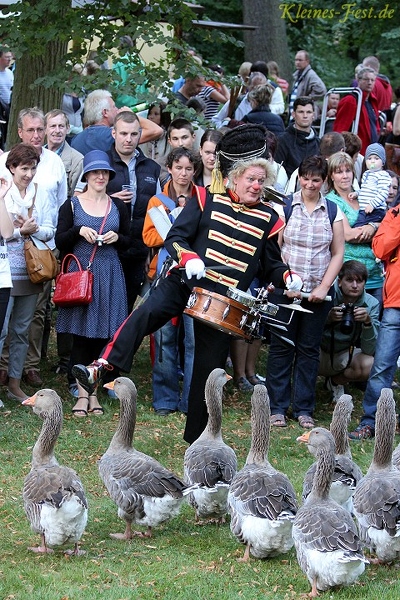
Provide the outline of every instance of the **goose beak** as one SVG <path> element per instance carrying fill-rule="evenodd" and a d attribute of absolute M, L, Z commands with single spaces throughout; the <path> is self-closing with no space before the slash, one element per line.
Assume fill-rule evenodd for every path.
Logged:
<path fill-rule="evenodd" d="M 232 376 L 227 373 L 225 374 L 226 376 L 226 380 L 228 381 L 232 379 Z"/>
<path fill-rule="evenodd" d="M 114 381 L 104 384 L 103 387 L 104 388 L 111 390 L 114 390 L 115 379 Z"/>
<path fill-rule="evenodd" d="M 304 443 L 308 443 L 309 441 L 309 437 L 311 432 L 310 431 L 306 432 L 298 437 L 296 441 L 299 442 Z"/>
<path fill-rule="evenodd" d="M 35 406 L 35 402 L 37 398 L 37 393 L 32 396 L 27 398 L 23 401 L 22 400 L 22 405 L 31 406 Z"/>

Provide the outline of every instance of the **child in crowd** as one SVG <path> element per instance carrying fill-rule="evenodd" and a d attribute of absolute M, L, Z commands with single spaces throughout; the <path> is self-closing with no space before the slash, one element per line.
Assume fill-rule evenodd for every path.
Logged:
<path fill-rule="evenodd" d="M 356 222 L 352 227 L 359 227 L 368 224 L 381 222 L 386 213 L 387 207 L 386 203 L 391 183 L 391 178 L 388 172 L 383 169 L 386 161 L 386 155 L 384 147 L 378 143 L 373 143 L 368 146 L 365 155 L 365 161 L 367 169 L 362 176 L 361 187 L 359 191 L 349 194 L 349 199 L 354 199 L 358 198 L 359 206 L 359 215 Z"/>

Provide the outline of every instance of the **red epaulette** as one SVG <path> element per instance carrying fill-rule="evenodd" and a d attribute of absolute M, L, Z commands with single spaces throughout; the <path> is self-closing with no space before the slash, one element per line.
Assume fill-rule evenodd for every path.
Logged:
<path fill-rule="evenodd" d="M 203 187 L 199 186 L 195 186 L 196 188 L 196 193 L 199 206 L 201 211 L 205 210 L 204 209 L 205 204 L 206 200 L 206 189 Z"/>

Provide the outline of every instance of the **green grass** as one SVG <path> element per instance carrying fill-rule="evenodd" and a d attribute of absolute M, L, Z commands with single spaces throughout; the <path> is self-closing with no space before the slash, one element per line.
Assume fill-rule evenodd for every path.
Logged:
<path fill-rule="evenodd" d="M 1 412 L 0 514 L 2 534 L 0 538 L 0 600 L 89 600 L 100 598 L 110 600 L 153 599 L 178 600 L 282 599 L 303 598 L 310 588 L 307 580 L 298 567 L 294 551 L 273 559 L 261 560 L 252 559 L 246 564 L 237 561 L 244 551 L 230 532 L 229 524 L 195 526 L 193 510 L 185 504 L 180 516 L 155 529 L 151 539 L 136 539 L 126 542 L 110 539 L 109 532 L 123 532 L 124 527 L 98 476 L 97 461 L 107 447 L 115 429 L 119 413 L 118 402 L 102 394 L 101 401 L 105 409 L 105 416 L 82 419 L 73 418 L 70 411 L 74 403 L 68 392 L 65 378 L 51 372 L 50 367 L 57 362 L 52 338 L 49 359 L 43 362 L 41 372 L 46 386 L 57 390 L 64 402 L 64 425 L 55 451 L 59 461 L 76 469 L 84 484 L 89 499 L 89 522 L 81 544 L 86 553 L 83 557 L 67 557 L 60 551 L 44 556 L 29 552 L 26 547 L 38 544 L 39 538 L 31 531 L 24 513 L 21 494 L 24 477 L 30 470 L 31 450 L 43 423 L 30 410 L 4 398 L 5 408 Z M 155 457 L 182 477 L 183 457 L 187 445 L 183 440 L 184 416 L 178 413 L 165 418 L 156 416 L 151 407 L 151 369 L 148 347 L 146 342 L 137 355 L 131 375 L 138 388 L 138 417 L 134 446 Z M 301 431 L 296 422 L 290 421 L 287 429 L 272 429 L 269 460 L 288 475 L 300 498 L 303 476 L 312 460 L 305 447 L 295 441 Z M 224 439 L 237 451 L 239 467 L 243 466 L 249 446 L 250 436 L 250 394 L 238 394 L 228 383 L 224 405 L 223 425 Z M 400 596 L 397 566 L 371 566 L 357 584 L 350 587 L 325 593 L 325 598 L 375 600 L 383 595 L 386 600 L 397 600 Z M 333 407 L 328 393 L 318 381 L 316 417 L 319 425 L 329 426 Z M 370 463 L 374 442 L 352 443 L 353 456 L 364 472 Z M 354 425 L 360 415 L 362 393 L 353 389 L 355 402 Z M 257 372 L 263 373 L 267 351 L 263 347 Z"/>

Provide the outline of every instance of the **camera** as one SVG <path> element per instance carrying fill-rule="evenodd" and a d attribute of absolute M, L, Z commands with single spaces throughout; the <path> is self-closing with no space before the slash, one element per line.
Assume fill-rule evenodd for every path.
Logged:
<path fill-rule="evenodd" d="M 102 235 L 98 235 L 96 239 L 97 244 L 98 246 L 102 246 L 103 244 L 103 240 L 104 236 Z"/>
<path fill-rule="evenodd" d="M 340 331 L 345 334 L 349 334 L 352 332 L 354 325 L 354 304 L 352 303 L 341 304 L 342 316 L 340 324 Z"/>

